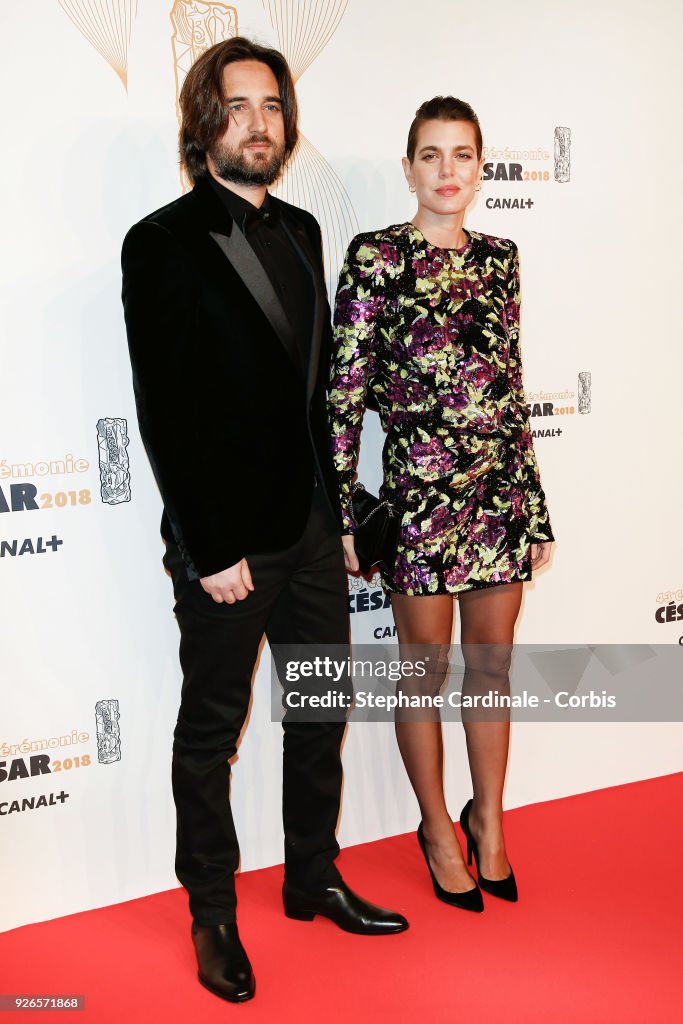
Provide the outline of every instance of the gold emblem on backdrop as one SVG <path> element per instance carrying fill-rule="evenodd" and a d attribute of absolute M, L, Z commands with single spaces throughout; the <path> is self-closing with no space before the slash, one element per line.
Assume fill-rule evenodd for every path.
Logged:
<path fill-rule="evenodd" d="M 300 133 L 299 142 L 282 176 L 273 191 L 279 198 L 308 210 L 316 217 L 321 226 L 329 292 L 332 299 L 348 241 L 359 229 L 351 201 L 341 181 L 331 166 L 304 134 Z M 321 53 L 339 26 L 347 7 L 348 0 L 261 0 L 277 38 L 278 47 L 287 59 L 295 81 L 299 79 Z"/>
<path fill-rule="evenodd" d="M 137 13 L 137 0 L 59 0 L 59 4 L 76 27 L 86 39 L 102 56 L 116 73 L 127 92 L 128 53 L 133 22 Z"/>
<path fill-rule="evenodd" d="M 170 19 L 173 27 L 172 42 L 176 88 L 176 110 L 179 123 L 180 119 L 179 95 L 186 75 L 193 63 L 208 49 L 217 43 L 236 36 L 238 32 L 238 20 L 236 8 L 219 2 L 195 2 L 195 0 L 175 0 L 170 15 Z"/>

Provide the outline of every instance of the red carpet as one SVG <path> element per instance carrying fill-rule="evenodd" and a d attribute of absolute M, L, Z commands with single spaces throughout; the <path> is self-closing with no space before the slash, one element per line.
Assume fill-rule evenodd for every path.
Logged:
<path fill-rule="evenodd" d="M 436 901 L 414 833 L 345 850 L 338 861 L 348 884 L 373 900 L 406 913 L 411 930 L 395 937 L 369 938 L 344 934 L 322 918 L 310 923 L 288 921 L 280 910 L 281 868 L 246 873 L 238 879 L 240 931 L 256 972 L 256 999 L 239 1007 L 219 1000 L 197 984 L 185 893 L 181 889 L 0 934 L 0 991 L 8 993 L 81 993 L 86 995 L 86 1012 L 60 1015 L 62 1020 L 125 1024 L 152 1020 L 208 1024 L 224 1020 L 307 1022 L 419 1021 L 424 1014 L 432 1020 L 516 1024 L 596 1022 L 655 1024 L 681 1021 L 683 891 L 681 875 L 683 773 L 510 811 L 506 816 L 507 844 L 520 888 L 520 903 L 512 906 L 485 895 L 485 913 L 474 916 Z M 28 1013 L 0 1012 L 0 1022 L 28 1019 Z"/>

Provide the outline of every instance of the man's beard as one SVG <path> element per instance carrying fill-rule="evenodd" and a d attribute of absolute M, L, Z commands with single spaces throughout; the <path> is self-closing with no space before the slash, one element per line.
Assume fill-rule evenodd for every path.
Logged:
<path fill-rule="evenodd" d="M 269 154 L 264 151 L 253 154 L 250 160 L 243 151 L 249 144 L 271 141 L 268 136 L 254 134 L 237 150 L 229 148 L 225 143 L 215 146 L 210 152 L 214 165 L 216 174 L 225 181 L 246 186 L 257 186 L 270 185 L 278 178 L 284 163 L 284 143 L 278 148 L 274 146 Z"/>

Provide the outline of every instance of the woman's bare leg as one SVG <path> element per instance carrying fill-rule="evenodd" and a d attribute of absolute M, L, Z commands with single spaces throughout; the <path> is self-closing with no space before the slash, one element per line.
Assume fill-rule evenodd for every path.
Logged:
<path fill-rule="evenodd" d="M 440 885 L 448 891 L 462 892 L 473 888 L 473 880 L 466 867 L 445 801 L 443 783 L 443 744 L 440 718 L 437 710 L 434 721 L 411 721 L 408 714 L 402 722 L 398 713 L 395 725 L 398 744 L 403 761 L 421 810 L 424 836 L 432 869 Z M 444 659 L 451 642 L 454 613 L 454 600 L 450 595 L 412 596 L 391 594 L 392 608 L 400 645 L 438 645 L 444 649 Z M 435 678 L 433 685 L 437 689 L 441 680 Z"/>
<path fill-rule="evenodd" d="M 519 582 L 459 594 L 461 622 L 461 640 L 465 664 L 463 693 L 491 689 L 506 693 L 509 686 L 508 674 L 515 626 L 521 603 L 523 585 Z M 509 721 L 464 721 L 473 790 L 473 802 L 469 819 L 472 834 L 478 845 L 481 872 L 488 880 L 504 879 L 510 872 L 510 865 L 506 855 L 502 824 L 502 797 L 508 757 L 509 737 Z M 476 645 L 488 645 L 478 650 Z"/>

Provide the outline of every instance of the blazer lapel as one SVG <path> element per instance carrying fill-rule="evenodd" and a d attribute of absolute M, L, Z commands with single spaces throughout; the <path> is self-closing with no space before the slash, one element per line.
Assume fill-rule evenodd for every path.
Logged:
<path fill-rule="evenodd" d="M 304 228 L 283 213 L 282 221 L 289 236 L 304 264 L 309 270 L 313 278 L 315 293 L 315 306 L 307 380 L 307 399 L 310 399 L 314 390 L 319 365 L 321 342 L 324 319 L 326 315 L 326 288 L 320 260 L 313 248 Z"/>
<path fill-rule="evenodd" d="M 244 284 L 263 312 L 279 338 L 290 357 L 302 374 L 304 370 L 300 353 L 292 328 L 268 276 L 258 258 L 242 232 L 233 224 L 230 234 L 210 230 L 210 235 L 230 262 Z"/>

